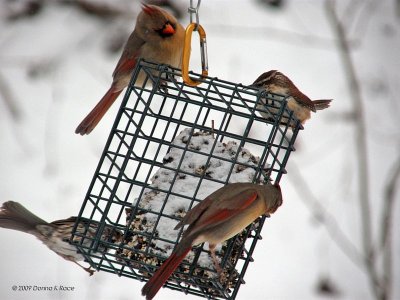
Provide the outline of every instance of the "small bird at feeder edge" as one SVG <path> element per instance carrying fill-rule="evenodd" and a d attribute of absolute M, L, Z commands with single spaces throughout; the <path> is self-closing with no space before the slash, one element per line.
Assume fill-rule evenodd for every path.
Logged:
<path fill-rule="evenodd" d="M 54 221 L 49 223 L 35 215 L 19 203 L 12 201 L 8 201 L 3 203 L 0 209 L 0 227 L 19 231 L 31 234 L 35 236 L 47 246 L 51 250 L 63 258 L 76 264 L 86 271 L 91 276 L 95 272 L 89 267 L 86 268 L 79 264 L 78 261 L 84 261 L 84 256 L 77 252 L 77 248 L 69 243 L 74 226 L 77 218 L 73 217 L 66 219 Z M 93 240 L 96 235 L 98 227 L 96 223 L 86 223 L 82 221 L 78 223 L 76 232 L 80 233 L 86 237 L 75 237 L 74 240 L 84 238 L 83 245 L 85 247 L 90 248 Z M 101 236 L 101 241 L 112 243 L 120 242 L 124 233 L 106 224 Z M 99 252 L 107 251 L 106 245 L 99 245 Z"/>
<path fill-rule="evenodd" d="M 329 107 L 332 99 L 312 100 L 300 91 L 288 77 L 282 73 L 276 70 L 271 70 L 261 75 L 249 86 L 267 90 L 267 92 L 282 95 L 288 97 L 287 102 L 287 107 L 291 110 L 302 125 L 311 117 L 311 111 L 314 112 L 325 109 Z M 268 119 L 271 118 L 271 114 L 263 108 L 263 104 L 271 104 L 270 99 L 260 99 L 264 102 L 258 106 L 259 112 L 262 116 Z M 279 108 L 275 107 L 268 107 L 268 110 L 272 113 L 278 114 Z M 284 117 L 288 117 L 286 113 Z M 289 125 L 293 127 L 293 123 Z"/>

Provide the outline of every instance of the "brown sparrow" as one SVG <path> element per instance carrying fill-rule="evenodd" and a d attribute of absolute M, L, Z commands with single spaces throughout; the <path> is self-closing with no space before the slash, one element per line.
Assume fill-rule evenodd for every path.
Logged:
<path fill-rule="evenodd" d="M 19 203 L 12 201 L 6 201 L 0 209 L 0 227 L 29 233 L 35 236 L 40 240 L 51 250 L 58 254 L 63 258 L 76 264 L 85 270 L 91 276 L 95 272 L 89 267 L 86 268 L 79 264 L 78 261 L 84 261 L 84 256 L 78 252 L 76 246 L 70 243 L 71 234 L 75 224 L 76 217 L 71 217 L 67 219 L 59 220 L 49 223 L 36 216 Z M 83 246 L 90 247 L 92 243 L 92 239 L 96 236 L 97 224 L 82 221 L 78 225 L 76 232 L 82 233 L 85 237 L 83 242 Z M 119 241 L 122 237 L 122 232 L 108 225 L 106 225 L 101 236 L 101 241 L 112 243 Z M 72 243 L 80 243 L 82 237 L 75 236 Z M 99 251 L 103 252 L 108 250 L 105 245 L 100 245 Z"/>
<path fill-rule="evenodd" d="M 265 89 L 267 92 L 275 94 L 282 95 L 287 97 L 287 106 L 294 114 L 297 119 L 304 125 L 305 121 L 311 118 L 311 111 L 315 112 L 318 110 L 322 110 L 330 106 L 331 99 L 325 100 L 312 100 L 300 91 L 288 77 L 276 70 L 271 70 L 260 75 L 251 86 L 253 87 Z M 270 107 L 272 100 L 264 98 L 262 104 L 258 105 L 258 109 L 263 110 L 259 113 L 264 117 L 271 118 L 271 113 L 278 113 L 279 108 L 275 106 Z M 268 106 L 268 110 L 264 108 L 264 104 Z M 283 114 L 286 118 L 290 116 Z M 294 124 L 290 125 L 294 127 Z"/>

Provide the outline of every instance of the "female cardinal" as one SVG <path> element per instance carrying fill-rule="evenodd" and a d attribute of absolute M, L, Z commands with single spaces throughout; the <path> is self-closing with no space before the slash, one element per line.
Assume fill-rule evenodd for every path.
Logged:
<path fill-rule="evenodd" d="M 288 97 L 287 106 L 294 114 L 299 121 L 304 125 L 305 121 L 311 118 L 311 111 L 315 112 L 318 110 L 322 110 L 330 106 L 331 99 L 325 100 L 312 100 L 300 91 L 289 78 L 282 73 L 276 70 L 271 70 L 260 75 L 251 86 L 264 89 L 271 93 L 283 95 Z M 263 105 L 259 105 L 259 109 L 263 109 L 260 113 L 263 117 L 270 118 L 270 114 L 263 108 Z M 268 106 L 268 110 L 277 115 L 279 108 Z M 270 101 L 267 99 L 261 99 L 264 103 Z M 284 113 L 285 118 L 289 116 Z"/>
<path fill-rule="evenodd" d="M 282 195 L 279 185 L 259 185 L 248 183 L 233 183 L 225 186 L 214 192 L 201 202 L 190 210 L 185 216 L 177 225 L 175 229 L 180 228 L 185 225 L 190 225 L 183 234 L 182 238 L 170 256 L 149 280 L 142 289 L 142 295 L 146 296 L 147 300 L 152 299 L 191 249 L 193 245 L 208 242 L 211 255 L 217 270 L 221 270 L 216 260 L 215 253 L 215 246 L 239 233 L 255 220 L 258 217 L 264 214 L 268 215 L 275 212 L 282 203 Z"/>
<path fill-rule="evenodd" d="M 85 268 L 77 262 L 84 260 L 84 256 L 77 252 L 77 248 L 69 243 L 76 219 L 76 217 L 71 217 L 67 219 L 59 220 L 49 223 L 38 217 L 32 213 L 19 203 L 12 201 L 6 201 L 0 209 L 0 227 L 19 231 L 29 233 L 35 236 L 45 244 L 48 248 L 67 260 L 75 263 L 91 275 L 95 272 L 89 267 Z M 76 231 L 87 237 L 83 242 L 83 246 L 90 247 L 97 232 L 97 224 L 93 223 L 87 224 L 80 221 Z M 106 225 L 101 236 L 102 241 L 114 243 L 121 240 L 123 233 L 118 230 Z M 104 245 L 99 247 L 100 252 L 108 251 Z M 74 241 L 80 240 L 80 237 L 74 237 Z"/>
<path fill-rule="evenodd" d="M 143 5 L 143 9 L 138 16 L 134 30 L 128 39 L 121 56 L 113 73 L 113 81 L 110 88 L 99 102 L 78 126 L 74 132 L 81 135 L 88 134 L 92 131 L 122 91 L 129 83 L 133 69 L 135 68 L 138 57 L 161 64 L 167 64 L 180 69 L 183 49 L 185 31 L 181 24 L 171 15 L 164 10 L 154 5 Z M 139 74 L 138 83 L 141 84 L 145 78 L 144 74 Z"/>

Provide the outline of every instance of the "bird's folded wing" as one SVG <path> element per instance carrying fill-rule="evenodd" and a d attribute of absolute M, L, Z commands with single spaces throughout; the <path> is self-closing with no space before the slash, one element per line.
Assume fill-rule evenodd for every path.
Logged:
<path fill-rule="evenodd" d="M 251 188 L 237 193 L 233 193 L 227 197 L 221 194 L 219 198 L 214 198 L 208 197 L 205 199 L 186 214 L 184 218 L 179 222 L 175 229 L 177 229 L 185 225 L 191 225 L 196 223 L 196 226 L 206 226 L 210 224 L 216 225 L 222 221 L 224 221 L 236 215 L 245 209 L 257 199 L 257 192 Z"/>

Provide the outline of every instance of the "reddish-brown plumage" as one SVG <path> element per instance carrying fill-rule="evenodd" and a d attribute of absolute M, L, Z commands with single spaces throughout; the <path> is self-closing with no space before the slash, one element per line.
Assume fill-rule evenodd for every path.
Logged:
<path fill-rule="evenodd" d="M 95 127 L 106 113 L 122 91 L 123 90 L 116 90 L 114 86 L 111 86 L 107 92 L 88 115 L 82 121 L 78 126 L 75 132 L 80 133 L 84 132 L 85 134 L 89 134 Z"/>
<path fill-rule="evenodd" d="M 116 67 L 114 71 L 113 76 L 116 77 L 120 76 L 122 74 L 126 74 L 131 73 L 133 69 L 136 65 L 137 58 L 139 54 L 139 52 L 137 52 L 133 54 L 132 57 L 125 58 L 125 56 L 123 60 L 120 60 Z"/>
<path fill-rule="evenodd" d="M 142 7 L 143 12 L 144 12 L 149 15 L 153 15 L 156 11 L 155 8 L 149 5 L 143 4 Z"/>
<path fill-rule="evenodd" d="M 156 295 L 159 290 L 164 284 L 179 265 L 191 249 L 191 247 L 188 247 L 180 252 L 183 252 L 179 255 L 175 252 L 170 256 L 150 279 L 144 287 L 143 286 L 142 293 L 144 295 L 146 295 L 146 299 L 152 299 Z"/>
<path fill-rule="evenodd" d="M 172 15 L 168 14 L 165 10 L 153 5 L 143 5 L 142 12 L 138 15 L 136 24 L 134 30 L 128 39 L 117 65 L 113 73 L 113 79 L 112 86 L 106 94 L 87 116 L 79 125 L 74 132 L 83 135 L 88 134 L 92 131 L 122 91 L 129 83 L 134 68 L 139 57 L 157 63 L 170 65 L 176 68 L 180 68 L 183 48 L 185 30 Z M 139 85 L 143 84 L 145 74 L 141 71 L 136 82 Z"/>
<path fill-rule="evenodd" d="M 254 192 L 252 194 L 248 195 L 246 199 L 244 199 L 243 203 L 239 204 L 242 206 L 236 208 L 232 207 L 233 208 L 225 208 L 215 211 L 214 215 L 209 216 L 208 218 L 201 223 L 201 226 L 206 226 L 215 224 L 219 222 L 227 219 L 233 216 L 239 212 L 245 209 L 257 199 L 257 194 L 258 193 Z M 213 201 L 212 198 L 208 197 L 205 201 Z"/>
<path fill-rule="evenodd" d="M 180 228 L 185 225 L 189 225 L 178 244 L 171 255 L 161 267 L 145 285 L 142 290 L 142 294 L 146 297 L 147 300 L 152 299 L 184 258 L 193 245 L 208 242 L 210 251 L 214 264 L 216 270 L 220 273 L 221 269 L 216 261 L 214 250 L 216 245 L 230 238 L 239 233 L 258 217 L 261 215 L 273 213 L 282 203 L 282 195 L 279 187 L 268 184 L 266 185 L 257 185 L 249 183 L 233 183 L 220 188 L 190 210 L 185 216 L 177 225 L 175 229 Z"/>

